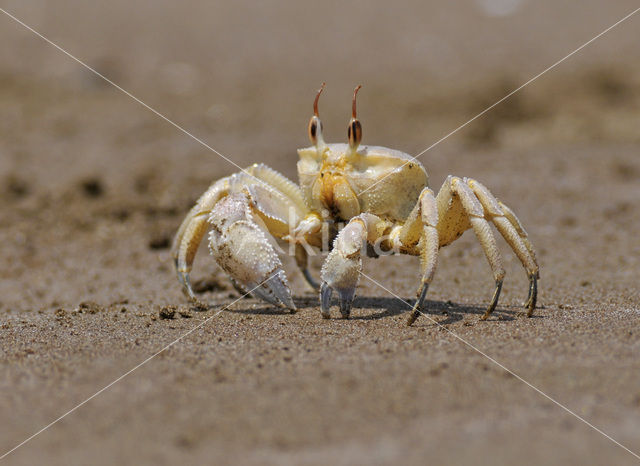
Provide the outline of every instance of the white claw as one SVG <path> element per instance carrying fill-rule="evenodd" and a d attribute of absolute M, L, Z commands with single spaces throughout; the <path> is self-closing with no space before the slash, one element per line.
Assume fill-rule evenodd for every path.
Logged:
<path fill-rule="evenodd" d="M 339 294 L 341 315 L 345 318 L 349 317 L 351 306 L 362 268 L 361 249 L 366 238 L 367 230 L 363 222 L 356 220 L 348 224 L 340 233 L 334 243 L 334 247 L 325 260 L 321 272 L 323 283 L 321 287 L 321 310 L 323 317 L 328 318 L 331 294 L 331 290 L 335 290 Z"/>
<path fill-rule="evenodd" d="M 210 214 L 209 221 L 212 226 L 209 239 L 210 250 L 219 265 L 243 288 L 265 301 L 277 306 L 295 310 L 291 292 L 280 260 L 265 233 L 254 220 L 249 209 L 247 197 L 241 193 L 228 196 L 220 201 Z"/>
<path fill-rule="evenodd" d="M 280 270 L 273 275 L 258 287 L 257 284 L 251 284 L 252 293 L 257 297 L 269 303 L 279 307 L 283 307 L 295 311 L 296 309 L 295 305 L 292 299 L 291 294 L 284 271 Z"/>

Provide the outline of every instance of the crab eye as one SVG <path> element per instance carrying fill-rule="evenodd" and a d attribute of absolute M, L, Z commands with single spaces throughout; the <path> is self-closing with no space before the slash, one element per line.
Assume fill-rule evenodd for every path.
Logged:
<path fill-rule="evenodd" d="M 359 145 L 361 141 L 362 137 L 362 128 L 361 124 L 357 118 L 356 105 L 356 97 L 359 90 L 362 86 L 358 85 L 354 91 L 352 103 L 352 117 L 349 123 L 348 130 L 348 138 L 351 149 L 355 151 Z"/>
<path fill-rule="evenodd" d="M 349 124 L 348 129 L 348 138 L 350 147 L 356 149 L 359 145 L 361 141 L 362 137 L 362 127 L 360 122 L 356 119 L 352 119 Z"/>
<path fill-rule="evenodd" d="M 319 98 L 326 84 L 323 82 L 321 87 L 318 91 L 315 98 L 313 106 L 314 114 L 309 121 L 308 130 L 309 139 L 314 146 L 318 146 L 318 142 L 320 142 L 320 145 L 324 145 L 322 134 L 322 124 L 319 118 L 318 109 L 318 104 Z"/>
<path fill-rule="evenodd" d="M 314 115 L 309 121 L 308 130 L 308 135 L 311 142 L 314 146 L 318 144 L 318 130 L 322 133 L 322 124 L 318 117 Z"/>

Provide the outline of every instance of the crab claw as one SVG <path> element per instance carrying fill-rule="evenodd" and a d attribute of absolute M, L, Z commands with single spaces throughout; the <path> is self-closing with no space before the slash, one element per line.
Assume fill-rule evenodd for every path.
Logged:
<path fill-rule="evenodd" d="M 340 311 L 344 319 L 349 318 L 352 304 L 362 268 L 361 249 L 367 237 L 367 229 L 363 222 L 358 219 L 354 219 L 344 228 L 336 238 L 333 248 L 323 265 L 321 275 L 323 281 L 320 289 L 321 311 L 323 318 L 329 318 L 332 291 L 336 290 L 340 299 Z"/>
<path fill-rule="evenodd" d="M 209 238 L 210 250 L 220 267 L 241 287 L 260 299 L 276 306 L 296 310 L 286 276 L 275 250 L 264 231 L 255 220 L 251 212 L 246 195 L 241 193 L 228 196 L 219 202 L 212 211 L 208 221 L 212 226 Z"/>
<path fill-rule="evenodd" d="M 296 308 L 291 296 L 291 292 L 285 274 L 283 270 L 279 270 L 260 283 L 251 282 L 246 285 L 254 296 L 259 298 L 266 302 L 278 307 L 283 307 L 295 312 Z"/>
<path fill-rule="evenodd" d="M 350 315 L 352 304 L 355 294 L 356 285 L 352 287 L 344 288 L 336 288 L 340 299 L 340 311 L 343 318 L 348 319 Z M 321 313 L 324 319 L 330 319 L 330 314 L 331 300 L 333 289 L 328 283 L 323 281 L 320 287 Z"/>

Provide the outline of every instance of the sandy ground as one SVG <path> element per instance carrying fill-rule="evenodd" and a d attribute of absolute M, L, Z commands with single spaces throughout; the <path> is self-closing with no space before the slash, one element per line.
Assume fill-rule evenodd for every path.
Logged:
<path fill-rule="evenodd" d="M 362 280 L 352 320 L 320 320 L 316 294 L 309 292 L 289 258 L 285 258 L 300 312 L 293 316 L 248 298 L 232 304 L 239 296 L 203 249 L 193 272 L 209 311 L 195 312 L 181 295 L 167 247 L 187 209 L 212 180 L 234 172 L 234 167 L 0 13 L 0 259 L 0 454 L 4 453 L 183 335 L 189 334 L 5 458 L 6 464 L 331 464 L 634 464 L 636 458 L 515 377 L 519 376 L 636 453 L 640 451 L 640 206 L 640 75 L 635 17 L 421 157 L 436 190 L 448 174 L 477 177 L 518 213 L 538 251 L 541 266 L 540 307 L 532 320 L 518 315 L 528 282 L 516 258 L 501 244 L 508 273 L 500 306 L 490 321 L 478 321 L 492 293 L 492 279 L 482 251 L 470 232 L 444 250 L 430 296 L 430 320 L 423 316 L 412 329 L 404 326 L 406 305 L 370 281 Z M 329 84 L 320 107 L 329 141 L 345 138 L 351 88 L 361 81 L 360 110 L 365 142 L 392 146 L 414 155 L 635 8 L 633 2 L 511 2 L 336 3 L 213 6 L 207 2 L 154 2 L 154 7 L 118 1 L 95 5 L 84 2 L 2 2 L 6 8 L 240 165 L 263 160 L 295 180 L 295 148 L 307 144 L 305 131 L 314 91 L 323 79 Z M 419 271 L 415 257 L 367 258 L 364 271 L 403 299 L 413 300 Z M 159 312 L 175 305 L 175 319 L 160 319 Z M 511 5 L 505 16 L 496 16 L 495 4 Z"/>

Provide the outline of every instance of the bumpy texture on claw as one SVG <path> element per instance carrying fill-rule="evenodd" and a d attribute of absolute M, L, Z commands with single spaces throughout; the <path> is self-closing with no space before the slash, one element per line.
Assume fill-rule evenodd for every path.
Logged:
<path fill-rule="evenodd" d="M 265 233 L 255 220 L 251 212 L 247 195 L 241 193 L 237 193 L 228 196 L 218 202 L 212 211 L 208 221 L 212 227 L 209 239 L 210 250 L 219 265 L 242 287 L 252 292 L 256 296 L 271 304 L 293 310 L 296 309 L 291 296 L 291 292 L 280 260 Z"/>
<path fill-rule="evenodd" d="M 255 287 L 265 279 L 269 278 L 269 283 L 252 291 L 253 295 L 273 304 L 294 309 L 284 271 L 280 273 L 280 264 L 269 241 L 273 237 L 281 238 L 289 234 L 290 224 L 302 224 L 309 211 L 297 186 L 281 174 L 262 164 L 254 164 L 242 172 L 218 180 L 202 195 L 183 221 L 174 239 L 172 253 L 178 278 L 186 295 L 193 300 L 197 300 L 191 286 L 189 277 L 198 248 L 207 231 L 213 228 L 211 249 L 220 265 L 230 276 L 235 287 L 245 293 Z M 251 268 L 251 261 L 244 254 L 255 253 L 261 258 L 263 266 L 255 268 L 256 277 L 247 279 L 245 271 Z M 241 249 L 238 256 L 228 252 L 242 240 L 253 239 L 253 249 Z M 243 221 L 232 227 L 231 217 L 236 221 Z M 267 275 L 273 266 L 274 275 Z M 234 197 L 235 202 L 229 201 L 226 197 Z M 234 264 L 236 258 L 241 264 Z"/>
<path fill-rule="evenodd" d="M 323 265 L 321 275 L 323 282 L 321 286 L 321 313 L 324 318 L 330 318 L 330 300 L 333 289 L 338 293 L 340 300 L 340 311 L 344 319 L 349 317 L 352 303 L 362 267 L 361 249 L 367 238 L 367 226 L 361 218 L 356 217 L 339 233 L 334 242 L 334 246 Z"/>

